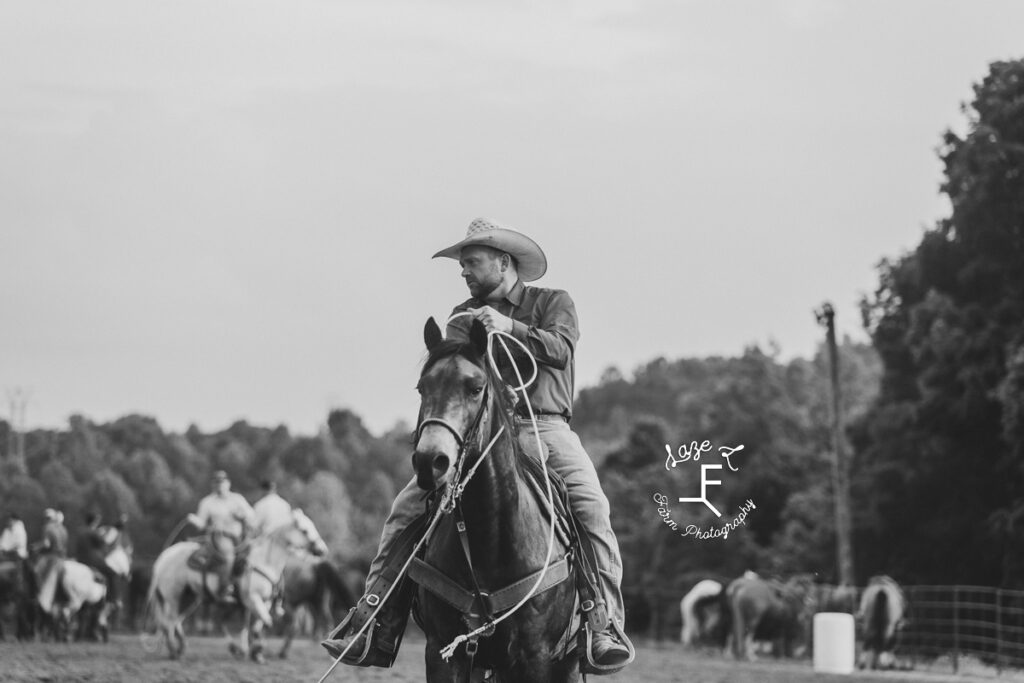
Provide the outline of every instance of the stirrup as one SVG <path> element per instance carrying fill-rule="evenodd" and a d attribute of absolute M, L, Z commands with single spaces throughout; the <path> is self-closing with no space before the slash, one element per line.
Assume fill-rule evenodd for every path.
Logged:
<path fill-rule="evenodd" d="M 360 631 L 357 627 L 350 633 L 343 635 L 350 625 L 356 609 L 352 608 L 339 625 L 335 627 L 321 643 L 331 657 L 337 659 L 346 650 L 346 646 L 355 642 L 356 634 Z M 342 658 L 342 662 L 350 665 L 367 667 L 374 665 L 373 649 L 371 645 L 373 635 L 376 628 L 376 620 L 372 619 L 362 635 L 365 639 L 361 651 L 349 649 Z"/>
<path fill-rule="evenodd" d="M 392 666 L 397 655 L 397 646 L 394 652 L 389 652 L 378 645 L 378 632 L 381 625 L 375 617 L 368 622 L 361 637 L 365 639 L 362 648 L 358 650 L 349 649 L 341 661 L 348 665 L 364 667 L 377 666 L 387 668 Z M 353 623 L 354 619 L 358 613 L 357 608 L 353 607 L 342 621 L 328 635 L 321 643 L 331 657 L 336 659 L 354 642 L 362 626 Z"/>
<path fill-rule="evenodd" d="M 609 626 L 615 636 L 621 641 L 628 651 L 628 657 L 626 661 L 613 665 L 603 665 L 594 661 L 592 649 L 593 643 L 593 633 L 589 624 L 585 624 L 580 635 L 583 652 L 581 659 L 580 668 L 582 674 L 605 675 L 617 673 L 635 660 L 635 648 L 615 619 L 609 619 Z"/>

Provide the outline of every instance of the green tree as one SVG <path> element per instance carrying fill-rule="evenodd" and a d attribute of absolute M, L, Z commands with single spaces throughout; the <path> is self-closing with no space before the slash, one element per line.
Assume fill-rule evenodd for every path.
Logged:
<path fill-rule="evenodd" d="M 38 481 L 46 492 L 50 507 L 62 510 L 67 518 L 76 518 L 80 516 L 84 506 L 84 491 L 71 472 L 64 464 L 58 461 L 51 461 L 44 466 L 39 474 Z"/>
<path fill-rule="evenodd" d="M 907 581 L 1022 585 L 1024 574 L 1010 570 L 1024 555 L 1024 537 L 1012 521 L 1020 518 L 1024 448 L 1019 419 L 1019 360 L 1024 335 L 1024 60 L 992 63 L 985 79 L 974 87 L 974 101 L 963 109 L 968 117 L 968 132 L 963 138 L 947 131 L 940 152 L 947 176 L 942 188 L 949 197 L 953 213 L 926 233 L 915 250 L 894 261 L 883 261 L 879 268 L 879 286 L 874 296 L 863 304 L 865 320 L 884 365 L 879 400 L 852 431 L 859 458 L 854 484 L 855 500 L 865 501 L 858 519 L 858 547 L 871 549 L 866 558 L 870 570 L 886 570 Z"/>
<path fill-rule="evenodd" d="M 106 469 L 94 475 L 91 483 L 87 488 L 84 496 L 86 505 L 95 510 L 105 519 L 110 520 L 116 519 L 122 513 L 136 519 L 142 515 L 135 492 L 116 472 Z"/>
<path fill-rule="evenodd" d="M 350 525 L 352 506 L 349 496 L 344 484 L 331 472 L 318 472 L 307 484 L 296 488 L 292 498 L 293 505 L 302 509 L 313 521 L 328 547 L 334 559 L 344 561 L 350 558 L 355 540 Z"/>

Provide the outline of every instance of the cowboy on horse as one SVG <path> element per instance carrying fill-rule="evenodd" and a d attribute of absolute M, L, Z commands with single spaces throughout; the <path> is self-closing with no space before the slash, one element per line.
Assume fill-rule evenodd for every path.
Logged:
<path fill-rule="evenodd" d="M 617 541 L 610 523 L 610 506 L 598 479 L 595 467 L 570 425 L 574 384 L 574 350 L 580 335 L 574 303 L 565 291 L 529 286 L 524 283 L 539 279 L 547 270 L 546 256 L 531 238 L 482 218 L 471 222 L 465 239 L 433 255 L 458 260 L 471 298 L 455 307 L 446 333 L 449 339 L 469 341 L 471 324 L 478 320 L 489 333 L 506 333 L 529 349 L 537 362 L 537 376 L 527 395 L 536 421 L 531 420 L 525 402 L 520 402 L 514 415 L 520 441 L 530 453 L 537 438 L 548 451 L 547 465 L 565 481 L 570 506 L 596 561 L 603 601 L 613 624 L 589 638 L 590 650 L 585 656 L 598 667 L 594 673 L 615 672 L 631 660 L 632 649 L 622 631 L 624 611 L 620 587 L 622 567 Z M 361 634 L 362 628 L 396 577 L 412 548 L 407 530 L 416 526 L 424 513 L 424 494 L 414 477 L 396 498 L 384 527 L 378 552 L 369 569 L 364 595 L 323 645 L 335 659 L 347 651 L 342 662 L 362 666 L 390 666 L 395 657 L 408 612 L 408 600 L 388 600 L 376 614 L 377 628 Z"/>
<path fill-rule="evenodd" d="M 188 521 L 207 535 L 204 549 L 208 554 L 206 568 L 217 574 L 219 591 L 215 597 L 218 602 L 229 604 L 235 602 L 233 580 L 236 575 L 236 549 L 245 537 L 247 532 L 255 527 L 255 512 L 243 495 L 231 491 L 231 483 L 225 471 L 217 470 L 213 476 L 214 491 L 200 501 L 197 512 L 188 515 Z"/>
<path fill-rule="evenodd" d="M 100 572 L 108 586 L 108 599 L 112 602 L 118 602 L 120 597 L 117 592 L 117 575 L 107 563 L 106 558 L 112 546 L 101 527 L 101 518 L 96 512 L 89 512 L 86 517 L 86 527 L 81 533 L 76 544 L 76 560 Z"/>

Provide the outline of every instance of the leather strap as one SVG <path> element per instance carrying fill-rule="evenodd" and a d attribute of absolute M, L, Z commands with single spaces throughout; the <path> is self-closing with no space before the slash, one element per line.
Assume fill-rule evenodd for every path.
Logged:
<path fill-rule="evenodd" d="M 428 513 L 424 512 L 405 528 L 401 530 L 386 558 L 384 566 L 378 579 L 368 589 L 367 593 L 361 597 L 353 609 L 350 620 L 353 631 L 358 630 L 372 615 L 388 591 L 398 578 L 399 569 L 408 557 L 416 543 L 423 533 L 428 520 Z"/>
<path fill-rule="evenodd" d="M 453 580 L 436 568 L 419 558 L 415 558 L 409 568 L 409 577 L 415 582 L 464 614 L 474 613 L 477 601 L 476 595 Z M 537 571 L 503 588 L 491 593 L 481 590 L 484 612 L 491 614 L 497 614 L 509 609 L 519 602 L 531 589 L 541 570 Z M 565 581 L 569 575 L 569 557 L 567 556 L 549 565 L 543 580 L 537 591 L 537 595 Z"/>

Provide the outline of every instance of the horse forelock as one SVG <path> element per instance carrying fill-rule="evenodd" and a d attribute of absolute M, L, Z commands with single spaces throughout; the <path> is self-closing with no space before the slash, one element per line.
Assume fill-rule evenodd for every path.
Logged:
<path fill-rule="evenodd" d="M 461 357 L 482 371 L 486 378 L 492 418 L 491 425 L 488 436 L 492 436 L 503 425 L 510 436 L 514 434 L 514 423 L 511 418 L 512 408 L 503 380 L 495 373 L 491 364 L 472 343 L 455 340 L 444 340 L 429 352 L 420 374 L 421 379 L 443 360 Z"/>
<path fill-rule="evenodd" d="M 459 356 L 482 368 L 485 366 L 483 357 L 472 343 L 455 340 L 444 340 L 428 352 L 421 373 L 421 377 L 427 374 L 439 361 L 449 358 Z"/>

